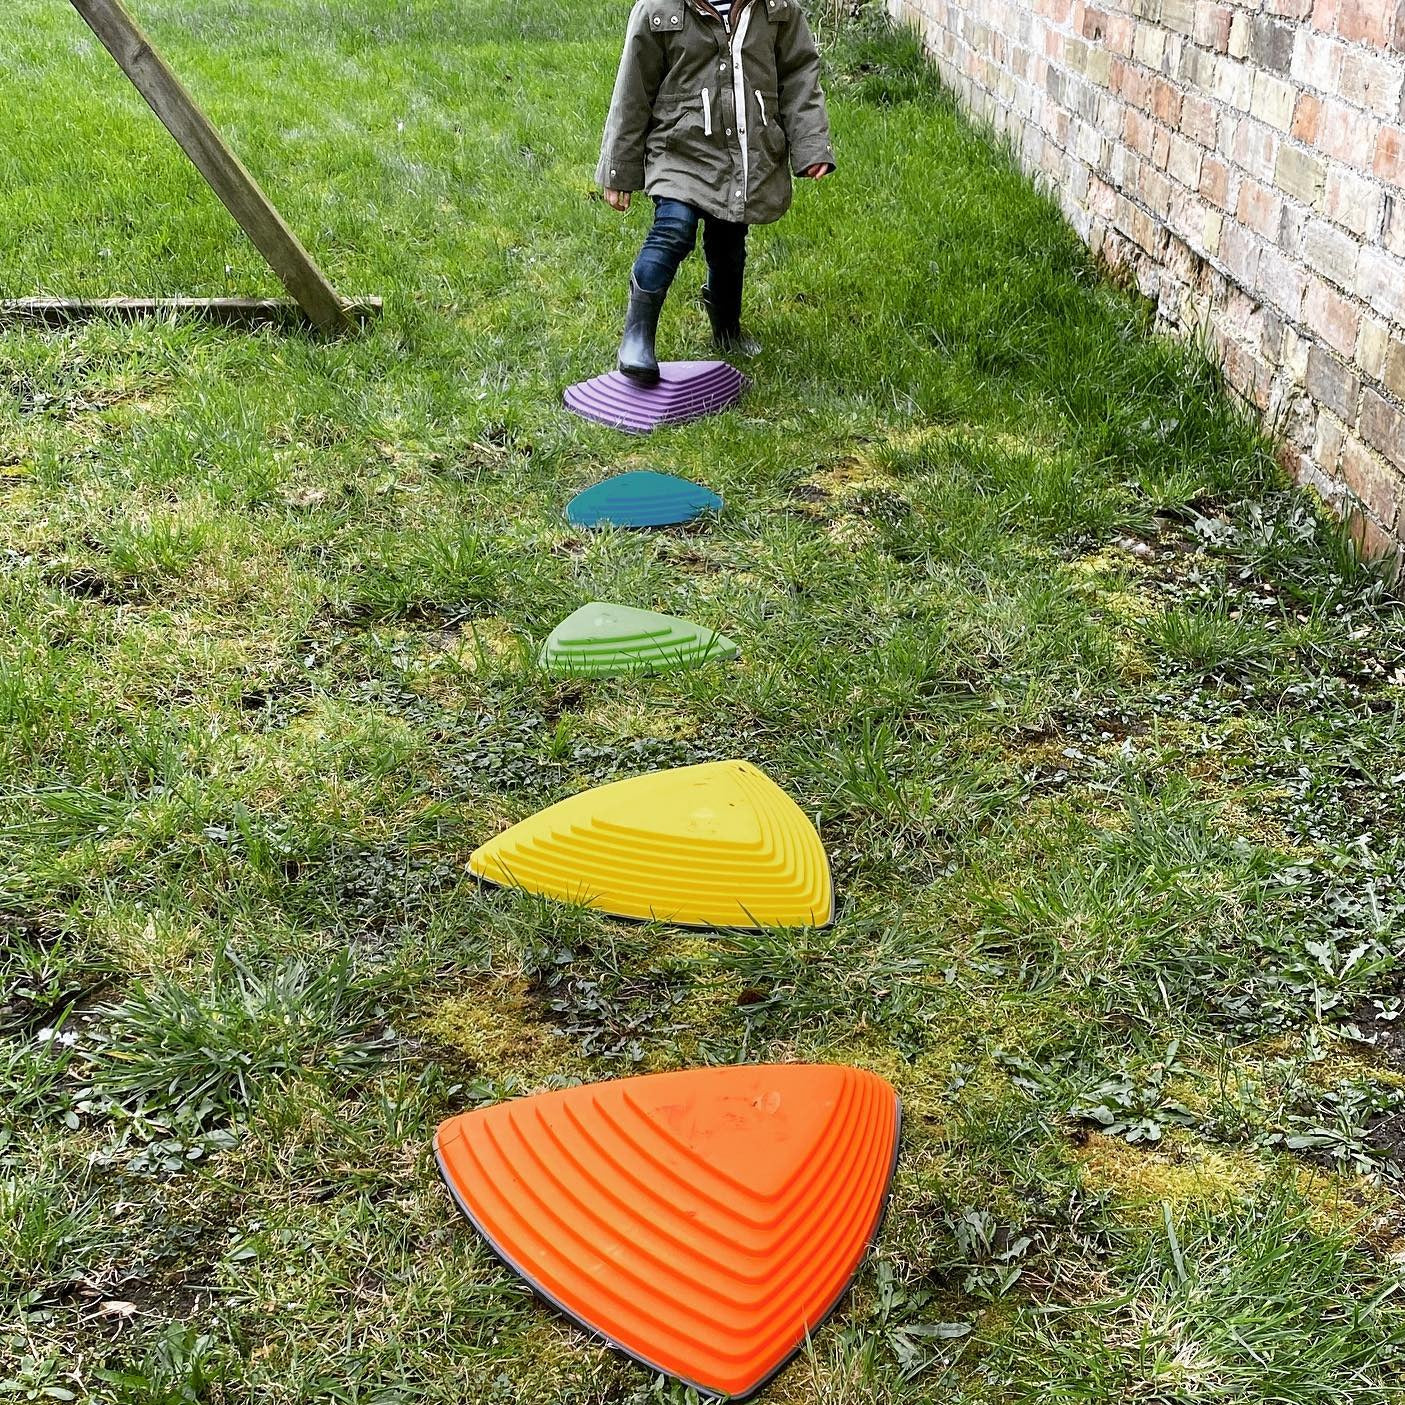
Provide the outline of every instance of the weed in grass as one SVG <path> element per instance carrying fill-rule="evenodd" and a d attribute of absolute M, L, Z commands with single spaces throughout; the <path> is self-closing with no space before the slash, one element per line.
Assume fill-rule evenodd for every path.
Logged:
<path fill-rule="evenodd" d="M 259 972 L 228 948 L 217 955 L 206 989 L 194 993 L 169 976 L 152 978 L 94 1017 L 84 1055 L 90 1067 L 92 1111 L 120 1109 L 133 1116 L 169 1116 L 171 1125 L 199 1134 L 245 1116 L 266 1089 L 308 1071 L 323 1079 L 344 1080 L 375 1065 L 386 1053 L 393 1039 L 380 1022 L 379 997 L 357 977 L 345 953 L 321 965 L 300 959 L 281 961 Z"/>
<path fill-rule="evenodd" d="M 144 1357 L 124 1370 L 107 1370 L 97 1373 L 116 1405 L 193 1405 L 198 1405 L 208 1399 L 226 1369 L 213 1336 L 190 1327 L 174 1326 L 168 1328 Z"/>
<path fill-rule="evenodd" d="M 0 1036 L 34 1036 L 41 1028 L 60 1026 L 75 1006 L 95 996 L 105 987 L 113 971 L 100 954 L 84 943 L 71 940 L 47 922 L 21 919 L 3 923 L 0 945 Z"/>
<path fill-rule="evenodd" d="M 1222 604 L 1218 609 L 1198 610 L 1174 608 L 1146 623 L 1143 633 L 1147 643 L 1161 660 L 1209 675 L 1242 672 L 1265 666 L 1265 642 L 1261 632 L 1243 620 L 1232 618 L 1229 610 Z"/>
<path fill-rule="evenodd" d="M 1139 1057 L 1109 1072 L 1066 1052 L 1026 1058 L 998 1050 L 995 1060 L 1010 1072 L 1012 1083 L 1035 1099 L 1039 1106 L 1057 1116 L 1094 1124 L 1110 1136 L 1120 1137 L 1131 1143 L 1159 1141 L 1168 1128 L 1192 1124 L 1196 1120 L 1190 1109 L 1173 1094 L 1172 1081 L 1191 1072 L 1177 1061 L 1177 1046 L 1173 1044 L 1161 1058 Z"/>

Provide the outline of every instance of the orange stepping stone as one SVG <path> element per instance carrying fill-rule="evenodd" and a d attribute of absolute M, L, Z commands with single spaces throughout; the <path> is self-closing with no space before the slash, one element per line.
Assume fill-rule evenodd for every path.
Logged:
<path fill-rule="evenodd" d="M 871 1072 L 833 1065 L 754 1065 L 710 1068 L 616 1080 L 510 1101 L 459 1115 L 441 1124 L 434 1141 L 439 1167 L 456 1201 L 498 1254 L 542 1295 L 582 1325 L 647 1365 L 710 1393 L 744 1398 L 776 1372 L 830 1312 L 850 1283 L 878 1227 L 892 1179 L 901 1109 L 894 1088 Z"/>

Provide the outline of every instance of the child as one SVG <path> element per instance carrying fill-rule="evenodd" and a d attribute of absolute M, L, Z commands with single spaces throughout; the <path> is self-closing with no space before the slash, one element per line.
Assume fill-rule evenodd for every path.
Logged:
<path fill-rule="evenodd" d="M 778 220 L 792 201 L 791 173 L 819 179 L 835 169 L 817 51 L 807 21 L 795 0 L 637 0 L 632 13 L 605 131 L 597 181 L 612 208 L 627 211 L 632 191 L 644 188 L 655 202 L 654 224 L 633 267 L 628 310 L 618 369 L 642 385 L 659 381 L 655 341 L 662 303 L 682 261 L 693 249 L 700 221 L 708 276 L 702 293 L 717 350 L 754 355 L 760 348 L 742 332 L 740 319 L 748 226 Z"/>

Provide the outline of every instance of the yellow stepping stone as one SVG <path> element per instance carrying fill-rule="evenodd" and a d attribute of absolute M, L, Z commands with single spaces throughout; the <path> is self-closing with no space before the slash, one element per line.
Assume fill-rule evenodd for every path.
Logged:
<path fill-rule="evenodd" d="M 517 824 L 477 849 L 468 860 L 471 871 L 487 881 L 590 907 L 616 916 L 667 921 L 687 926 L 756 928 L 829 924 L 833 915 L 833 888 L 827 857 L 812 823 L 791 798 L 757 768 L 739 759 L 668 770 L 609 784 L 569 798 Z"/>

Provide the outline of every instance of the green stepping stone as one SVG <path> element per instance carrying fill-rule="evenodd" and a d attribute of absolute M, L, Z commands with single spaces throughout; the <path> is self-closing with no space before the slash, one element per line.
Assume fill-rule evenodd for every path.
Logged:
<path fill-rule="evenodd" d="M 737 657 L 739 647 L 729 638 L 684 619 L 651 611 L 596 601 L 581 607 L 554 628 L 541 649 L 540 664 L 550 672 L 578 676 L 607 676 L 701 666 L 713 660 Z"/>

